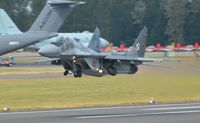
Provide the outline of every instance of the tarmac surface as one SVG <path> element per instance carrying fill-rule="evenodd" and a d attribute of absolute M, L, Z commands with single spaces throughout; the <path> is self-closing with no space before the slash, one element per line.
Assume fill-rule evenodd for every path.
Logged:
<path fill-rule="evenodd" d="M 0 113 L 0 122 L 3 123 L 134 123 L 132 122 L 141 123 L 199 123 L 200 119 L 200 103 L 188 103 L 184 104 L 169 104 L 159 105 L 137 106 L 115 107 L 93 108 L 74 109 L 56 110 L 36 111 L 24 112 L 2 113 Z"/>
<path fill-rule="evenodd" d="M 0 79 L 21 79 L 34 78 L 32 79 L 41 78 L 47 78 L 52 77 L 50 78 L 55 78 L 66 77 L 62 74 L 64 73 L 45 73 L 41 74 L 5 74 L 1 75 L 0 73 Z M 17 64 L 9 68 L 5 66 L 1 66 L 1 70 L 8 69 L 41 69 L 56 68 L 54 69 L 58 68 L 59 69 L 63 67 L 60 65 L 52 65 L 49 63 L 15 63 Z"/>
<path fill-rule="evenodd" d="M 67 78 L 62 74 L 64 73 L 48 73 L 44 74 L 16 74 L 4 75 L 0 75 L 0 79 L 35 79 L 50 78 L 48 77 L 53 78 Z"/>

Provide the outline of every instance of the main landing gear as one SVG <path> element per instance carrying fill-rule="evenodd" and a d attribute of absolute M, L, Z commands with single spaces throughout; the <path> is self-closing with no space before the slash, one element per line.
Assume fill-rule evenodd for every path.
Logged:
<path fill-rule="evenodd" d="M 78 71 L 74 72 L 74 77 L 77 78 L 81 78 L 83 75 L 82 71 L 80 70 L 76 70 Z M 64 76 L 66 76 L 71 73 L 69 71 L 65 71 L 64 74 Z"/>
<path fill-rule="evenodd" d="M 74 77 L 77 78 L 81 78 L 83 74 L 81 70 L 77 70 L 74 74 Z"/>
<path fill-rule="evenodd" d="M 83 76 L 83 72 L 82 71 L 81 66 L 74 64 L 72 72 L 73 72 L 75 78 L 81 78 Z M 66 76 L 70 73 L 69 70 L 67 70 L 64 72 L 64 76 Z"/>
<path fill-rule="evenodd" d="M 75 78 L 81 78 L 83 75 L 82 69 L 80 65 L 78 64 L 77 63 L 76 57 L 73 57 L 73 61 L 71 61 L 65 62 L 64 67 L 65 69 L 64 76 L 66 76 L 70 73 L 73 72 Z"/>
<path fill-rule="evenodd" d="M 78 70 L 74 72 L 74 77 L 77 78 L 81 78 L 83 75 L 82 71 L 80 70 Z M 70 72 L 66 70 L 64 73 L 64 76 L 68 76 L 69 73 L 70 75 Z"/>

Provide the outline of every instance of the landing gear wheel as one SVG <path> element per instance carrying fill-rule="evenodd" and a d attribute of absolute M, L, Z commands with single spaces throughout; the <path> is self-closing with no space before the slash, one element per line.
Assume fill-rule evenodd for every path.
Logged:
<path fill-rule="evenodd" d="M 74 72 L 74 77 L 77 78 L 79 76 L 75 73 Z"/>
<path fill-rule="evenodd" d="M 78 70 L 78 72 L 77 70 L 75 74 L 74 72 L 74 77 L 77 78 L 79 78 L 77 77 L 81 78 L 83 74 L 81 70 Z"/>
<path fill-rule="evenodd" d="M 76 78 L 80 77 L 78 78 L 81 78 L 83 74 L 82 69 L 80 65 L 76 65 L 75 63 L 74 68 L 75 72 L 74 73 L 74 77 Z"/>
<path fill-rule="evenodd" d="M 69 73 L 69 71 L 65 71 L 64 74 L 64 76 L 67 76 Z"/>
<path fill-rule="evenodd" d="M 76 72 L 78 73 L 77 74 L 79 78 L 81 78 L 83 74 L 81 70 L 80 70 Z"/>

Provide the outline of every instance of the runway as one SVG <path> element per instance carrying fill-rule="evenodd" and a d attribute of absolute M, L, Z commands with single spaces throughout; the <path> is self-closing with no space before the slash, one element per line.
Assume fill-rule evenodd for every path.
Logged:
<path fill-rule="evenodd" d="M 46 73 L 40 74 L 40 73 L 38 74 L 0 74 L 0 79 L 25 79 L 29 78 L 34 79 L 47 78 L 51 77 L 52 78 L 64 78 L 63 73 Z M 1 70 L 7 70 L 11 69 L 10 70 L 14 69 L 15 70 L 20 69 L 18 70 L 23 69 L 50 69 L 48 68 L 52 69 L 54 68 L 55 69 L 59 69 L 63 67 L 60 65 L 52 65 L 49 63 L 37 63 L 39 64 L 33 63 L 17 63 L 17 64 L 9 68 L 5 66 L 1 66 Z"/>
<path fill-rule="evenodd" d="M 132 122 L 141 123 L 190 123 L 188 122 L 195 123 L 199 123 L 200 119 L 200 103 L 189 103 L 185 104 L 169 104 L 159 105 L 137 106 L 132 106 L 116 107 L 94 108 L 73 109 L 59 110 L 34 111 L 26 112 L 1 113 L 0 114 L 0 122 L 3 123 L 134 123 Z"/>
<path fill-rule="evenodd" d="M 55 78 L 67 78 L 62 74 L 64 73 L 47 73 L 43 74 L 16 74 L 4 75 L 0 75 L 0 79 L 35 79 L 50 78 L 48 77 Z"/>

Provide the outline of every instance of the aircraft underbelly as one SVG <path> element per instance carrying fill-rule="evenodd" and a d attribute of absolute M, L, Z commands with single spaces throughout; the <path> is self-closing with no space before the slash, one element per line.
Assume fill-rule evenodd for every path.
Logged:
<path fill-rule="evenodd" d="M 130 64 L 126 64 L 120 63 L 121 64 L 117 64 L 116 63 L 115 68 L 117 68 L 118 74 L 126 74 L 130 72 L 131 68 Z"/>
<path fill-rule="evenodd" d="M 90 69 L 84 69 L 83 72 L 84 74 L 92 76 L 101 77 L 107 74 L 104 73 L 100 74 L 99 72 L 96 72 Z"/>
<path fill-rule="evenodd" d="M 91 67 L 90 61 L 91 62 L 90 60 L 92 59 L 81 59 L 78 61 L 77 62 L 82 68 L 82 72 L 87 75 L 99 77 L 101 77 L 105 75 L 107 74 L 105 73 L 99 73 L 97 69 L 95 67 L 94 69 L 92 65 Z"/>

